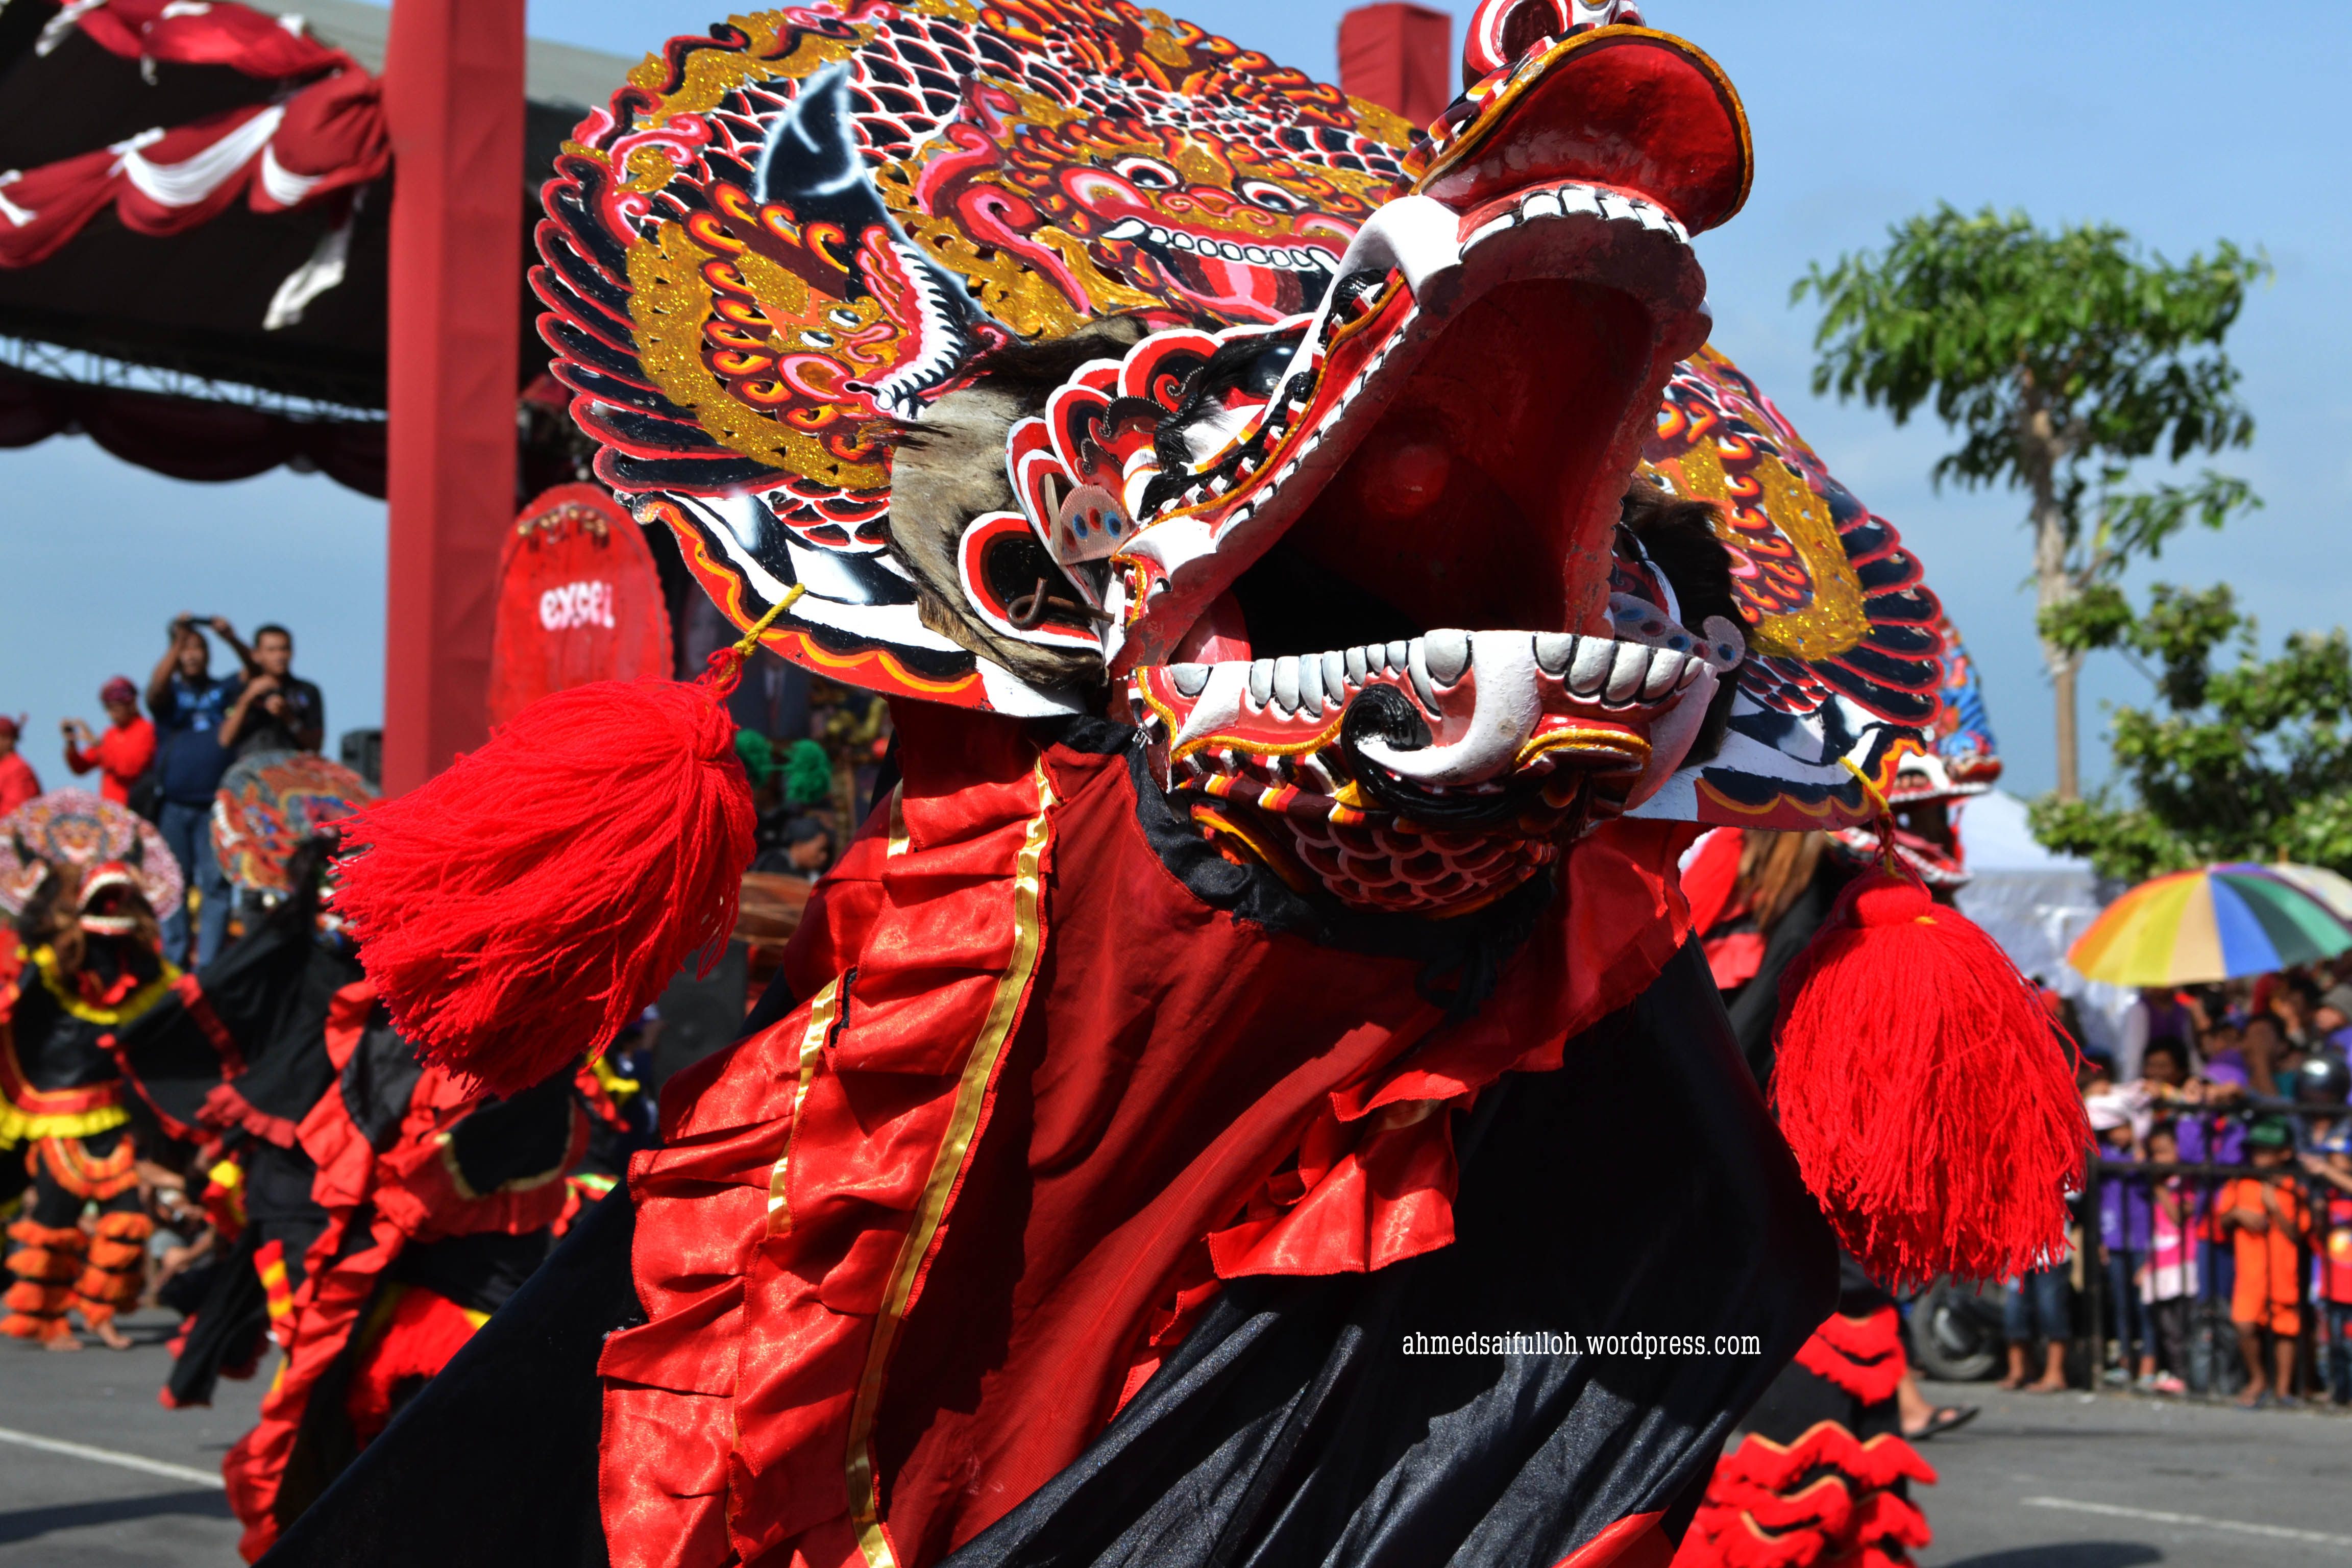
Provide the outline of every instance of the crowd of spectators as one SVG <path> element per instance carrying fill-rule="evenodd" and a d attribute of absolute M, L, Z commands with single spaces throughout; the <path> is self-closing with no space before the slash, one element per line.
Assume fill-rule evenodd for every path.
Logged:
<path fill-rule="evenodd" d="M 2086 1172 L 2084 1223 L 2073 1255 L 2011 1283 L 2006 1294 L 2007 1387 L 2046 1393 L 2068 1387 L 2067 1352 L 2080 1336 L 2100 1349 L 2090 1375 L 2153 1394 L 2232 1394 L 2240 1405 L 2294 1406 L 2309 1399 L 2352 1406 L 2352 1116 L 2346 1104 L 2352 1082 L 2352 959 L 2327 967 L 2183 991 L 2145 990 L 2129 1011 L 2116 1056 L 2084 1049 L 2080 1084 L 2097 1145 Z"/>
<path fill-rule="evenodd" d="M 165 647 L 142 690 L 125 676 L 113 677 L 98 692 L 108 723 L 102 733 L 80 717 L 60 721 L 64 764 L 77 777 L 97 773 L 99 794 L 152 820 L 186 876 L 190 907 L 162 912 L 164 956 L 185 969 L 209 963 L 226 941 L 232 904 L 228 884 L 214 853 L 210 824 L 216 789 L 237 759 L 264 752 L 320 750 L 326 731 L 323 699 L 317 685 L 293 675 L 294 640 L 287 627 L 273 624 L 257 627 L 248 646 L 226 618 L 183 614 L 168 623 Z M 0 816 L 44 792 L 37 771 L 21 753 L 23 721 L 0 716 Z M 215 674 L 215 638 L 232 657 L 229 673 Z"/>

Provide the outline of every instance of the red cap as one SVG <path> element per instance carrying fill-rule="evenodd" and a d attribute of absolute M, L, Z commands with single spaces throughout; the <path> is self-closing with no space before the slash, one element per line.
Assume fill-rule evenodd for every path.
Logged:
<path fill-rule="evenodd" d="M 100 695 L 101 703 L 110 705 L 118 702 L 135 703 L 138 697 L 138 689 L 127 677 L 118 676 L 110 679 L 102 686 Z"/>

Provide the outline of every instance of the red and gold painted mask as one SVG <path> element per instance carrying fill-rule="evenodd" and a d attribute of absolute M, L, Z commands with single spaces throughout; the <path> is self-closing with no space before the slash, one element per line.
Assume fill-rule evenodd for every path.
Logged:
<path fill-rule="evenodd" d="M 739 626 L 803 589 L 765 637 L 786 658 L 887 694 L 1032 716 L 1093 711 L 1133 723 L 1155 780 L 1224 849 L 1353 908 L 1443 917 L 1479 907 L 1546 869 L 1592 824 L 1627 813 L 1758 827 L 1853 825 L 1937 710 L 1940 612 L 1892 528 L 1855 502 L 1748 380 L 1706 343 L 1706 282 L 1690 241 L 1738 210 L 1751 171 L 1739 100 L 1713 61 L 1621 4 L 1489 0 L 1472 20 L 1465 92 L 1425 134 L 1200 28 L 1105 0 L 845 2 L 747 18 L 651 58 L 561 160 L 541 237 L 545 330 L 608 485 L 677 533 L 690 567 Z M 1622 518 L 1636 479 L 1711 510 L 1734 584 L 1725 614 L 1693 609 Z M 1002 445 L 1002 476 L 942 471 L 937 450 L 979 429 Z M 1055 342 L 1075 349 L 1048 386 L 1008 376 Z M 1692 755 L 1710 708 L 1727 728 Z"/>

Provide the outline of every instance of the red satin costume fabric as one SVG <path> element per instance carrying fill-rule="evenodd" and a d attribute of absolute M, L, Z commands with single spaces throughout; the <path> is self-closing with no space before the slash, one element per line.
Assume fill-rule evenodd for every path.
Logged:
<path fill-rule="evenodd" d="M 649 1322 L 607 1341 L 601 1499 L 614 1568 L 744 1563 L 814 1568 L 935 1563 L 1075 1459 L 1225 1278 L 1371 1269 L 1450 1243 L 1454 1171 L 1448 1115 L 1504 1072 L 1559 1069 L 1568 1038 L 1645 989 L 1689 931 L 1674 869 L 1691 830 L 1674 824 L 1614 823 L 1578 846 L 1565 887 L 1475 1019 L 1428 1039 L 1440 1015 L 1415 993 L 1417 963 L 1349 953 L 1241 921 L 1202 902 L 1162 864 L 1141 832 L 1126 759 L 1034 745 L 1018 724 L 915 704 L 901 712 L 907 776 L 812 902 L 786 963 L 800 1010 L 665 1088 L 663 1148 L 636 1157 L 634 1275 Z"/>

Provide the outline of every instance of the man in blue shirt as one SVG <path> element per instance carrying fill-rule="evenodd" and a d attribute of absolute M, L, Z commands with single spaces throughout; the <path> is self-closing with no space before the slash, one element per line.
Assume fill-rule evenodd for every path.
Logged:
<path fill-rule="evenodd" d="M 227 881 L 216 860 L 210 826 L 215 793 L 235 753 L 220 742 L 220 728 L 242 685 L 237 679 L 215 679 L 210 673 L 210 649 L 197 618 L 185 613 L 171 622 L 169 647 L 151 676 L 145 697 L 159 736 L 155 764 L 160 806 L 159 829 L 185 872 L 190 889 L 198 899 L 198 928 L 193 963 L 189 954 L 189 925 L 185 907 L 165 911 L 162 930 L 166 958 L 191 970 L 210 962 L 224 943 L 231 904 Z M 234 647 L 238 646 L 227 621 L 215 616 L 206 624 Z"/>

